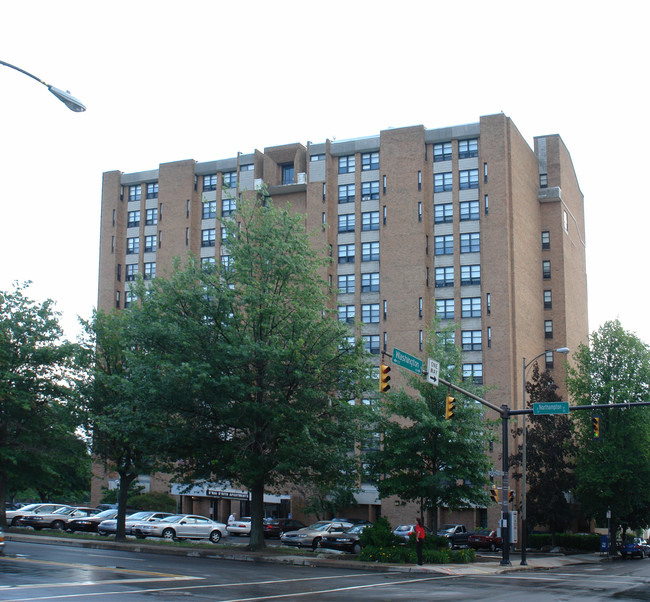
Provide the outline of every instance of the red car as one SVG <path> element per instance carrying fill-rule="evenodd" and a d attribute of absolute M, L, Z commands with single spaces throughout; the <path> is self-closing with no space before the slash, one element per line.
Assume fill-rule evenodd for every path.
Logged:
<path fill-rule="evenodd" d="M 498 548 L 502 548 L 502 541 L 501 537 L 497 536 L 497 532 L 495 530 L 487 529 L 482 529 L 474 532 L 473 534 L 469 535 L 468 544 L 472 549 L 489 549 L 490 551 L 494 551 Z"/>

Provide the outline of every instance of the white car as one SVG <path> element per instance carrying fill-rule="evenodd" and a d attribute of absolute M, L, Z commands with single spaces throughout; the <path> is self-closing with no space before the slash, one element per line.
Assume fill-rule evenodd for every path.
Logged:
<path fill-rule="evenodd" d="M 250 535 L 251 527 L 251 517 L 242 517 L 241 519 L 229 522 L 227 526 L 227 531 L 229 535 Z"/>
<path fill-rule="evenodd" d="M 176 540 L 187 539 L 208 539 L 213 543 L 218 543 L 227 530 L 226 525 L 201 516 L 184 514 L 170 516 L 157 521 L 133 524 L 132 531 L 137 537 L 159 537 Z"/>
<path fill-rule="evenodd" d="M 22 507 L 16 510 L 10 511 L 6 511 L 6 520 L 8 525 L 15 526 L 20 525 L 23 517 L 38 514 L 51 513 L 61 508 L 70 507 L 64 504 L 38 503 L 34 503 Z"/>
<path fill-rule="evenodd" d="M 139 512 L 133 513 L 125 517 L 125 535 L 133 534 L 132 527 L 135 524 L 147 521 L 156 521 L 171 515 L 173 513 L 164 512 L 143 511 Z M 100 535 L 105 536 L 116 533 L 117 527 L 117 518 L 102 521 L 98 526 L 97 530 Z"/>
<path fill-rule="evenodd" d="M 347 522 L 318 521 L 310 526 L 283 534 L 280 541 L 284 545 L 300 547 L 311 547 L 314 551 L 318 548 L 323 537 L 334 532 L 342 532 L 353 526 L 353 523 Z"/>

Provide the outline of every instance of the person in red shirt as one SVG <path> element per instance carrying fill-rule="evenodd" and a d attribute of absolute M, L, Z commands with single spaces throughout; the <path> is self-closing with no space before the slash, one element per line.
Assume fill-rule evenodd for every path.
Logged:
<path fill-rule="evenodd" d="M 422 522 L 422 518 L 417 518 L 416 521 L 415 531 L 416 541 L 417 563 L 419 566 L 423 566 L 422 554 L 423 544 L 425 537 L 425 531 Z"/>

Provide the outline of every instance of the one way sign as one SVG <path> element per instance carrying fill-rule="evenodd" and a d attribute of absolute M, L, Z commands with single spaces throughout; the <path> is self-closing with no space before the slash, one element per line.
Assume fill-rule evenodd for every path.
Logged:
<path fill-rule="evenodd" d="M 428 358 L 427 382 L 437 387 L 439 383 L 439 378 L 440 364 L 436 361 L 431 358 Z"/>

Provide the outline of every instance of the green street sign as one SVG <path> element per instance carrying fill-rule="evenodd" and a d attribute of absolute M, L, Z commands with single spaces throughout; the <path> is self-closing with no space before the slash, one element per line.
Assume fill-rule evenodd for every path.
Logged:
<path fill-rule="evenodd" d="M 423 362 L 421 359 L 406 353 L 396 348 L 393 348 L 392 363 L 398 366 L 406 369 L 418 374 L 422 375 Z"/>
<path fill-rule="evenodd" d="M 569 414 L 569 402 L 543 402 L 539 403 L 533 403 L 533 415 L 544 415 L 565 414 Z"/>

